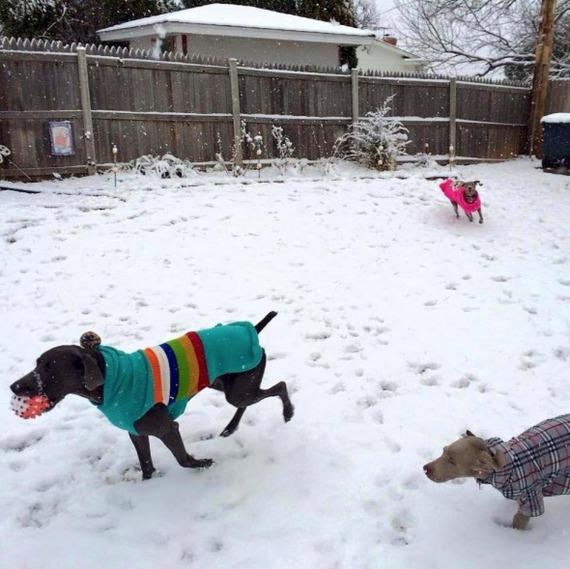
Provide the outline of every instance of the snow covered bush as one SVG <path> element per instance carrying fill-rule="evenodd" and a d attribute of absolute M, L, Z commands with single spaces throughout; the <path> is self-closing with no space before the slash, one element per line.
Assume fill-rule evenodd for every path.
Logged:
<path fill-rule="evenodd" d="M 437 168 L 438 164 L 434 157 L 428 153 L 425 152 L 416 154 L 414 163 L 416 167 L 428 169 Z"/>
<path fill-rule="evenodd" d="M 229 173 L 226 167 L 226 163 L 223 154 L 223 144 L 221 138 L 221 133 L 217 132 L 216 140 L 217 152 L 215 153 L 216 165 L 214 166 L 214 170 L 221 171 L 226 171 L 226 173 Z"/>
<path fill-rule="evenodd" d="M 408 142 L 408 130 L 397 120 L 387 116 L 391 108 L 390 104 L 394 96 L 392 96 L 385 100 L 381 107 L 368 113 L 362 118 L 350 126 L 348 131 L 336 140 L 333 154 L 337 157 L 356 162 L 370 168 L 381 170 L 394 169 L 396 158 L 405 154 L 405 149 Z"/>
<path fill-rule="evenodd" d="M 186 177 L 192 170 L 192 164 L 188 161 L 182 160 L 168 153 L 160 157 L 149 155 L 144 155 L 130 162 L 128 167 L 136 172 L 144 175 L 149 174 L 153 174 L 163 178 Z"/>
<path fill-rule="evenodd" d="M 259 176 L 262 165 L 261 161 L 263 153 L 264 145 L 263 137 L 258 131 L 258 134 L 253 136 L 251 134 L 247 129 L 247 124 L 245 120 L 242 120 L 241 127 L 242 137 L 247 147 L 250 151 L 250 156 L 254 157 L 256 161 L 256 167 Z"/>
<path fill-rule="evenodd" d="M 294 149 L 293 145 L 290 139 L 284 134 L 283 127 L 272 125 L 272 135 L 276 143 L 278 154 L 278 158 L 273 161 L 274 165 L 279 169 L 282 174 L 285 174 L 290 164 L 291 159 L 293 155 Z"/>

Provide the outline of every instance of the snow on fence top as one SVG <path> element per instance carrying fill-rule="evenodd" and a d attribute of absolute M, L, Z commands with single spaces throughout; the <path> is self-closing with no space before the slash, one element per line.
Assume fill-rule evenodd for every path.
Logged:
<path fill-rule="evenodd" d="M 75 53 L 78 47 L 85 47 L 87 55 L 113 57 L 124 59 L 141 59 L 170 62 L 185 63 L 199 65 L 227 67 L 227 60 L 218 58 L 192 55 L 184 55 L 177 52 L 163 52 L 157 55 L 153 50 L 131 49 L 125 47 L 95 44 L 86 44 L 76 43 L 66 44 L 61 41 L 7 37 L 0 37 L 0 51 L 26 51 L 52 53 Z M 346 77 L 350 76 L 350 70 L 341 67 L 306 65 L 290 65 L 269 62 L 265 63 L 253 62 L 242 60 L 239 65 L 246 68 L 291 72 L 305 72 L 325 74 L 333 74 Z M 389 71 L 365 71 L 360 70 L 359 75 L 364 78 L 386 78 L 449 82 L 451 76 L 422 73 L 412 73 Z M 492 86 L 500 85 L 514 87 L 530 88 L 529 83 L 467 76 L 454 77 L 458 82 L 473 83 Z"/>

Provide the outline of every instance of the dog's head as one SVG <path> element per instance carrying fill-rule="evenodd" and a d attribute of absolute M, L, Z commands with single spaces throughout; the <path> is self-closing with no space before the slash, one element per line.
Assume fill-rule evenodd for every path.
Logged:
<path fill-rule="evenodd" d="M 24 398 L 41 396 L 46 397 L 49 403 L 47 410 L 53 409 L 66 395 L 75 394 L 87 398 L 96 403 L 102 403 L 102 396 L 99 388 L 104 382 L 103 368 L 101 364 L 101 356 L 94 350 L 85 349 L 74 345 L 66 345 L 53 348 L 45 352 L 37 359 L 35 368 L 30 372 L 14 383 L 10 387 L 15 396 Z"/>
<path fill-rule="evenodd" d="M 483 184 L 478 180 L 474 180 L 472 181 L 457 181 L 455 186 L 463 188 L 463 194 L 465 199 L 467 203 L 471 203 L 475 201 L 478 197 L 477 186 Z"/>
<path fill-rule="evenodd" d="M 504 467 L 506 463 L 506 458 L 502 452 L 498 451 L 493 455 L 488 449 L 484 440 L 467 431 L 465 436 L 445 447 L 441 456 L 435 460 L 423 466 L 424 472 L 429 479 L 435 482 L 446 482 L 457 478 L 468 477 L 483 478 Z"/>

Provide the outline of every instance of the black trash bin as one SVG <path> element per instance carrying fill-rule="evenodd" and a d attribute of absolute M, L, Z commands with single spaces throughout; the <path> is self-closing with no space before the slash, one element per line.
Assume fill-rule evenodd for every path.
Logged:
<path fill-rule="evenodd" d="M 541 120 L 543 129 L 542 162 L 543 169 L 550 168 L 562 167 L 570 168 L 570 113 L 556 113 L 544 116 Z"/>

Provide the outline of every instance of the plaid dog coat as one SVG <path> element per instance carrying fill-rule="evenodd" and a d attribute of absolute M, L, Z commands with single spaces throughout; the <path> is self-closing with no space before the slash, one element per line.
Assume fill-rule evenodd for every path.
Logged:
<path fill-rule="evenodd" d="M 519 512 L 528 517 L 535 517 L 544 514 L 544 496 L 570 494 L 570 415 L 563 415 L 542 422 L 505 443 L 499 438 L 491 438 L 486 441 L 489 451 L 494 455 L 498 449 L 503 451 L 507 462 L 505 467 L 484 479 L 478 479 L 478 482 L 491 485 L 501 492 L 506 498 L 516 500 L 519 505 Z"/>

